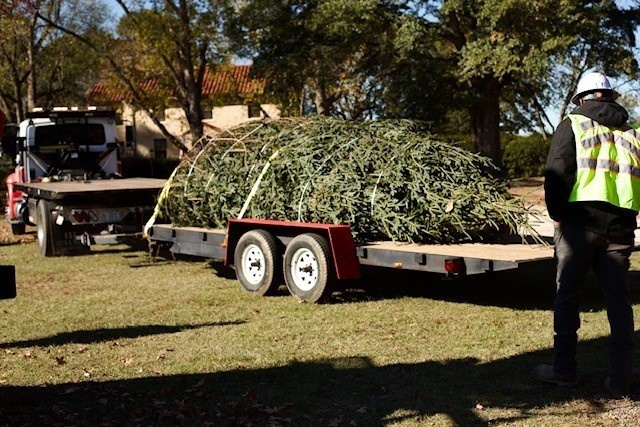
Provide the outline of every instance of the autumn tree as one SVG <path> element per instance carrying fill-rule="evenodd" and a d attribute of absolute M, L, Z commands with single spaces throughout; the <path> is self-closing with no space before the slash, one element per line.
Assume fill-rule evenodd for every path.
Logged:
<path fill-rule="evenodd" d="M 69 103 L 78 104 L 84 100 L 84 92 L 92 82 L 91 77 L 99 68 L 99 61 L 87 51 L 38 17 L 44 16 L 50 21 L 62 25 L 66 25 L 87 37 L 98 36 L 102 37 L 101 27 L 105 14 L 104 7 L 92 0 L 11 0 L 3 3 L 0 7 L 0 24 L 3 30 L 0 35 L 0 106 L 12 121 L 21 121 L 26 111 L 38 106 L 65 105 Z"/>
<path fill-rule="evenodd" d="M 147 2 L 151 7 L 130 11 L 123 0 L 117 0 L 126 13 L 119 26 L 119 33 L 121 38 L 142 51 L 145 58 L 146 69 L 142 72 L 156 71 L 162 77 L 161 81 L 164 85 L 165 93 L 173 95 L 184 111 L 194 139 L 197 140 L 203 132 L 202 88 L 206 69 L 227 62 L 229 53 L 223 32 L 224 23 L 227 16 L 231 11 L 230 2 L 223 0 L 158 0 Z M 131 75 L 141 69 L 135 67 L 128 70 Z"/>
<path fill-rule="evenodd" d="M 115 0 L 123 14 L 119 24 L 116 40 L 103 42 L 88 39 L 67 27 L 57 25 L 43 18 L 51 25 L 82 42 L 88 48 L 100 54 L 107 62 L 112 73 L 123 88 L 129 92 L 132 106 L 145 112 L 168 140 L 179 149 L 187 151 L 187 147 L 163 125 L 158 112 L 174 101 L 184 110 L 193 140 L 199 139 L 203 132 L 202 87 L 206 67 L 224 63 L 228 57 L 228 50 L 223 38 L 223 28 L 226 17 L 230 10 L 228 0 L 151 0 L 143 2 L 131 0 Z M 159 76 L 158 85 L 150 87 L 143 83 L 153 76 Z"/>

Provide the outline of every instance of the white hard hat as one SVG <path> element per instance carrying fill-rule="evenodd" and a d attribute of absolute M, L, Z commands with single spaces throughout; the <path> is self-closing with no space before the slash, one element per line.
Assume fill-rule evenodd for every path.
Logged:
<path fill-rule="evenodd" d="M 600 91 L 609 91 L 613 99 L 616 99 L 619 95 L 612 87 L 606 75 L 596 72 L 595 72 L 584 75 L 579 81 L 576 93 L 571 100 L 574 104 L 579 105 L 579 100 L 589 93 Z"/>

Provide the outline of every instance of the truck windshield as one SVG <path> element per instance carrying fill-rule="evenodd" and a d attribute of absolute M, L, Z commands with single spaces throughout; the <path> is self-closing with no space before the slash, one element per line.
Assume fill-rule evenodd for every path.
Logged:
<path fill-rule="evenodd" d="M 71 145 L 82 146 L 88 146 L 104 145 L 106 142 L 105 132 L 102 124 L 76 123 L 66 123 L 47 126 L 38 126 L 35 130 L 35 145 L 42 150 L 67 147 Z"/>

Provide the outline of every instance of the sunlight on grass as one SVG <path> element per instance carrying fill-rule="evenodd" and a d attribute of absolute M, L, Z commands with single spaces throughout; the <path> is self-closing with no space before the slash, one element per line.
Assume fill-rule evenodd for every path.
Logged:
<path fill-rule="evenodd" d="M 265 299 L 249 295 L 223 271 L 201 259 L 151 260 L 147 253 L 122 247 L 102 248 L 84 256 L 40 259 L 35 243 L 0 246 L 0 263 L 16 265 L 18 298 L 0 302 L 0 415 L 14 424 L 177 424 L 242 425 L 247 420 L 256 425 L 424 425 L 447 426 L 491 423 L 497 425 L 632 425 L 640 419 L 631 401 L 605 400 L 601 385 L 606 375 L 608 326 L 600 292 L 591 277 L 584 294 L 579 360 L 582 384 L 575 389 L 559 389 L 535 382 L 530 372 L 536 364 L 551 361 L 552 328 L 553 266 L 543 266 L 533 272 L 515 272 L 445 283 L 432 277 L 398 272 L 378 273 L 339 291 L 333 303 L 324 305 L 301 304 L 285 293 Z M 640 321 L 640 257 L 633 254 L 632 292 L 638 325 Z"/>

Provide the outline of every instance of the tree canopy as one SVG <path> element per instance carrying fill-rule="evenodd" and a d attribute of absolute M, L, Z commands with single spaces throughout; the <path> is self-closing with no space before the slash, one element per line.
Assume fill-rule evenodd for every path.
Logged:
<path fill-rule="evenodd" d="M 353 120 L 387 117 L 422 119 L 433 123 L 433 127 L 472 135 L 474 150 L 501 164 L 501 132 L 537 131 L 545 136 L 553 132 L 554 118 L 549 116 L 550 106 L 563 116 L 581 75 L 596 68 L 615 78 L 638 77 L 634 32 L 640 22 L 639 2 L 622 6 L 612 0 L 593 1 L 571 0 L 237 0 L 116 0 L 122 15 L 111 33 L 106 33 L 100 0 L 11 0 L 0 12 L 4 31 L 0 36 L 0 107 L 6 112 L 20 112 L 35 104 L 71 100 L 108 71 L 129 92 L 133 106 L 146 110 L 171 142 L 183 149 L 182 142 L 165 130 L 155 112 L 167 106 L 180 106 L 185 112 L 194 140 L 202 134 L 202 84 L 205 69 L 239 59 L 252 62 L 254 70 L 268 79 L 270 99 L 276 99 L 285 115 L 327 115 Z M 161 91 L 152 93 L 142 84 L 150 77 L 155 77 Z"/>
<path fill-rule="evenodd" d="M 101 65 L 98 58 L 54 28 L 42 21 L 38 16 L 46 16 L 48 20 L 59 25 L 65 25 L 90 38 L 101 37 L 103 33 L 102 25 L 106 16 L 104 6 L 94 1 L 58 0 L 11 0 L 3 3 L 0 7 L 0 58 L 0 106 L 11 121 L 20 121 L 24 116 L 24 112 L 36 106 L 48 106 L 82 102 L 85 92 L 94 81 L 89 75 L 99 72 Z"/>

